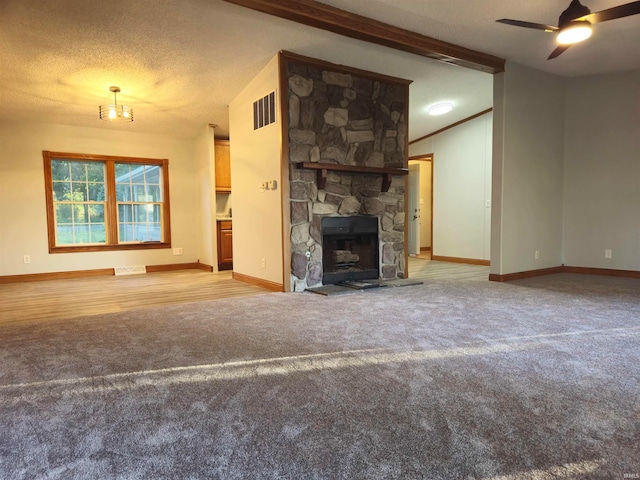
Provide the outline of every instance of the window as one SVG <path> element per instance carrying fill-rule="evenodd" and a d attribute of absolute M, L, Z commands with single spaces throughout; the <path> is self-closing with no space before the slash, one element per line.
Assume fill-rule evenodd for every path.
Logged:
<path fill-rule="evenodd" d="M 104 156 L 43 151 L 45 177 L 49 249 L 50 253 L 128 249 L 171 248 L 168 177 L 168 160 Z"/>

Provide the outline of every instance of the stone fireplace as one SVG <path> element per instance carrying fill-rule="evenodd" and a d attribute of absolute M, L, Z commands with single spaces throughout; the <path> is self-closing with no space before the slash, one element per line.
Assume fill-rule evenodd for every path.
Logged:
<path fill-rule="evenodd" d="M 408 81 L 353 69 L 282 52 L 284 78 L 282 82 L 288 116 L 288 139 L 290 215 L 291 290 L 298 291 L 328 283 L 345 276 L 388 279 L 403 278 L 405 270 L 405 230 L 407 151 L 407 131 Z M 355 231 L 336 232 L 335 245 L 324 240 L 322 231 L 365 228 L 371 230 L 375 226 L 375 243 Z M 326 252 L 329 247 L 342 253 Z"/>

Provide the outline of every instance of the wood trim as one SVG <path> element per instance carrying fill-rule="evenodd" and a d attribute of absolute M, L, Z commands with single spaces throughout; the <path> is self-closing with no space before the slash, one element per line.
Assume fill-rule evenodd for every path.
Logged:
<path fill-rule="evenodd" d="M 431 247 L 430 246 L 428 247 L 420 247 L 420 251 L 431 251 Z"/>
<path fill-rule="evenodd" d="M 239 281 L 264 288 L 276 292 L 284 292 L 284 285 L 258 278 L 242 274 L 235 272 L 232 273 L 232 278 Z"/>
<path fill-rule="evenodd" d="M 407 157 L 409 161 L 433 161 L 433 154 L 432 153 L 428 154 L 424 154 Z"/>
<path fill-rule="evenodd" d="M 578 274 L 597 275 L 618 277 L 633 278 L 640 278 L 640 271 L 607 269 L 586 267 L 562 266 L 562 273 L 571 273 Z"/>
<path fill-rule="evenodd" d="M 322 70 L 324 69 L 352 75 L 380 82 L 395 84 L 402 86 L 408 86 L 414 81 L 401 78 L 348 66 L 337 64 L 327 61 L 297 54 L 284 50 L 279 52 L 279 57 L 284 60 L 284 69 L 280 71 L 284 79 L 287 79 L 286 62 L 302 63 Z M 281 85 L 287 90 L 288 83 Z"/>
<path fill-rule="evenodd" d="M 317 171 L 317 185 L 318 189 L 324 189 L 326 185 L 327 175 L 327 171 L 335 171 L 356 173 L 382 175 L 383 179 L 381 189 L 382 192 L 388 192 L 390 187 L 393 175 L 408 175 L 408 168 L 385 168 L 360 166 L 337 164 L 306 162 L 300 162 L 295 165 L 300 169 L 312 169 Z"/>
<path fill-rule="evenodd" d="M 103 269 L 97 269 L 43 273 L 0 276 L 0 284 L 42 281 L 100 276 L 107 276 L 115 274 L 113 268 L 107 268 Z M 210 272 L 213 272 L 213 267 L 199 262 L 190 263 L 157 265 L 145 266 L 147 273 L 181 270 L 192 269 L 199 269 Z"/>
<path fill-rule="evenodd" d="M 196 269 L 197 268 L 206 272 L 212 272 L 214 271 L 214 267 L 210 265 L 202 263 L 198 260 Z"/>
<path fill-rule="evenodd" d="M 409 240 L 409 178 L 409 162 L 408 155 L 409 151 L 408 136 L 405 134 L 404 143 L 404 156 L 403 165 L 406 170 L 405 182 L 404 183 L 404 199 L 403 206 L 405 214 L 403 233 L 404 237 L 403 247 L 404 249 L 404 270 L 403 274 L 404 278 L 409 278 L 409 254 L 408 250 Z M 404 113 L 406 126 L 405 126 L 407 133 L 409 130 L 409 109 L 410 101 L 409 88 L 405 88 L 405 104 Z"/>
<path fill-rule="evenodd" d="M 488 73 L 499 73 L 504 71 L 505 59 L 425 36 L 418 33 L 391 25 L 311 0 L 224 0 L 228 2 L 299 23 L 356 39 L 396 49 L 444 62 L 466 67 Z"/>
<path fill-rule="evenodd" d="M 107 268 L 105 269 L 82 270 L 78 271 L 54 272 L 47 273 L 27 274 L 0 276 L 0 284 L 17 283 L 26 282 L 43 281 L 64 279 L 81 278 L 85 277 L 114 275 L 114 268 Z"/>
<path fill-rule="evenodd" d="M 507 282 L 515 280 L 530 278 L 547 275 L 559 273 L 563 273 L 563 266 L 556 266 L 558 267 L 553 267 L 541 269 L 526 271 L 502 275 L 498 274 L 489 274 L 489 281 L 502 282 Z"/>
<path fill-rule="evenodd" d="M 146 266 L 147 273 L 151 273 L 160 272 L 180 270 L 193 269 L 200 269 L 200 262 L 193 262 L 191 263 L 172 264 L 154 265 Z"/>
<path fill-rule="evenodd" d="M 163 188 L 163 203 L 162 201 L 163 209 L 163 228 L 162 233 L 163 243 L 171 247 L 171 234 L 170 213 L 170 209 L 169 182 L 169 173 L 168 169 L 169 163 L 168 159 L 162 159 Z"/>
<path fill-rule="evenodd" d="M 106 238 L 108 246 L 117 245 L 118 243 L 118 235 L 117 208 L 116 201 L 107 201 L 106 210 L 106 217 L 107 225 Z M 115 185 L 115 162 L 105 162 L 105 183 L 106 189 L 108 192 L 108 186 Z M 50 244 L 49 252 L 51 253 L 58 252 L 61 247 L 56 247 L 55 242 Z M 79 247 L 71 246 L 70 252 L 77 252 Z M 94 251 L 93 248 L 88 251 Z"/>
<path fill-rule="evenodd" d="M 425 135 L 409 142 L 409 146 L 413 144 L 426 139 L 453 128 L 472 120 L 493 111 L 493 107 L 485 110 L 473 115 L 447 126 L 433 132 Z"/>
<path fill-rule="evenodd" d="M 439 261 L 455 263 L 470 264 L 475 265 L 490 266 L 490 260 L 456 257 L 442 256 L 432 255 L 432 261 Z"/>
<path fill-rule="evenodd" d="M 168 159 L 144 158 L 72 153 L 66 152 L 54 152 L 43 150 L 45 186 L 48 250 L 50 254 L 129 250 L 139 250 L 171 248 L 170 202 L 169 187 Z M 109 193 L 105 197 L 106 209 L 105 215 L 106 225 L 106 244 L 78 245 L 56 245 L 56 235 L 51 161 L 57 159 L 77 161 L 77 160 L 103 162 L 105 167 L 105 187 Z M 162 210 L 163 220 L 162 241 L 134 243 L 118 243 L 117 203 L 115 195 L 115 162 L 154 165 L 160 166 L 162 172 L 163 192 Z"/>

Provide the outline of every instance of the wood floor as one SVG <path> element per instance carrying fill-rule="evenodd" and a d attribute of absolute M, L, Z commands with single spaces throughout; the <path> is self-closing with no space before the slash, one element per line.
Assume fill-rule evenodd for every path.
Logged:
<path fill-rule="evenodd" d="M 200 270 L 184 270 L 128 276 L 105 276 L 21 283 L 0 284 L 0 324 L 48 320 L 122 311 L 153 306 L 263 294 L 270 291 L 231 279 L 231 272 L 208 273 Z M 427 259 L 409 257 L 409 277 L 425 280 L 444 279 L 466 281 L 488 281 L 489 267 L 432 261 Z"/>

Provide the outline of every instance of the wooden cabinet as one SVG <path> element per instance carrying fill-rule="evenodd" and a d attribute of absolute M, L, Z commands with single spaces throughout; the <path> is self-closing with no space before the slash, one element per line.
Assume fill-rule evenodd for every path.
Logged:
<path fill-rule="evenodd" d="M 230 148 L 228 140 L 215 140 L 215 188 L 216 192 L 225 193 L 231 193 L 231 180 L 230 157 Z"/>
<path fill-rule="evenodd" d="M 217 222 L 217 232 L 218 254 L 218 270 L 229 270 L 233 268 L 232 230 L 232 222 L 229 220 L 221 220 Z"/>

